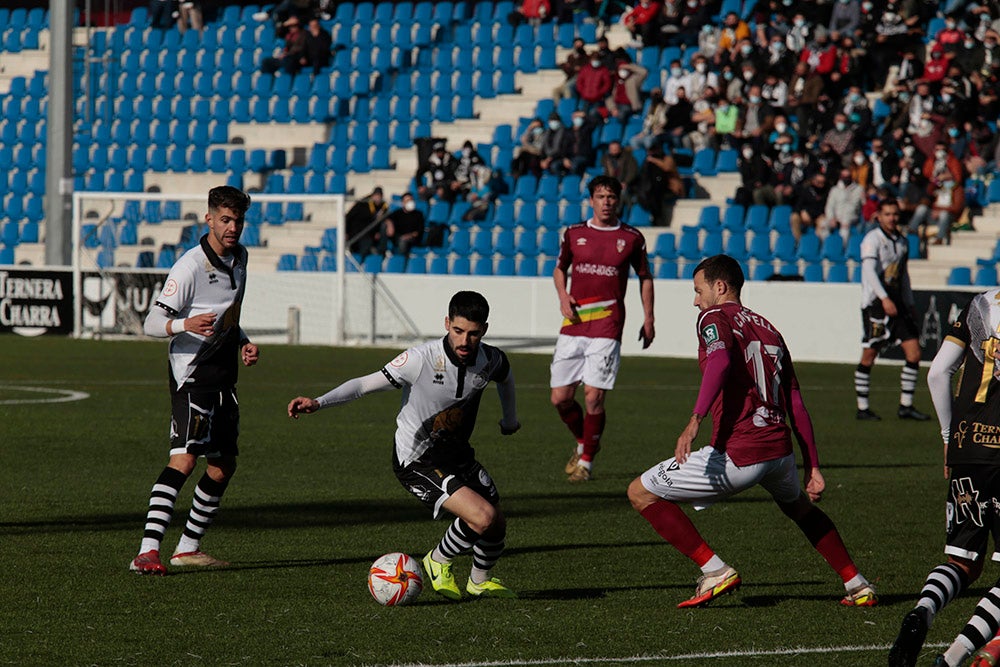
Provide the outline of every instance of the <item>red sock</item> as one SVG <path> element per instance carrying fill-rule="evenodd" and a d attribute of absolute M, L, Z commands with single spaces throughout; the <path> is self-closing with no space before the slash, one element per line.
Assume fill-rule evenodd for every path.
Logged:
<path fill-rule="evenodd" d="M 679 506 L 672 502 L 663 500 L 654 503 L 641 511 L 641 515 L 647 520 L 660 536 L 693 561 L 700 567 L 706 563 L 715 555 L 713 550 L 707 545 L 691 521 Z"/>
<path fill-rule="evenodd" d="M 846 583 L 858 574 L 858 570 L 850 556 L 834 524 L 825 513 L 816 506 L 812 506 L 806 514 L 796 522 L 814 547 L 842 579 Z"/>
<path fill-rule="evenodd" d="M 583 410 L 580 404 L 574 400 L 570 400 L 559 404 L 555 406 L 560 417 L 578 442 L 583 438 L 584 424 Z"/>
<path fill-rule="evenodd" d="M 595 414 L 587 413 L 583 419 L 582 437 L 584 445 L 584 450 L 581 456 L 581 460 L 591 462 L 600 447 L 600 441 L 604 428 L 606 419 L 604 412 Z"/>

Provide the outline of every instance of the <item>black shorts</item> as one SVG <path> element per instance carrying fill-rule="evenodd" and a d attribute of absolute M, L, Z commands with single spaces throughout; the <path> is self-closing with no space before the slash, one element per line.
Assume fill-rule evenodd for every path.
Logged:
<path fill-rule="evenodd" d="M 986 555 L 988 536 L 993 535 L 994 545 L 993 560 L 1000 560 L 996 547 L 1000 533 L 1000 467 L 973 465 L 953 466 L 951 473 L 951 480 L 946 503 L 947 534 L 945 554 L 976 561 Z"/>
<path fill-rule="evenodd" d="M 867 348 L 872 348 L 878 351 L 886 347 L 890 347 L 904 341 L 918 338 L 919 330 L 917 325 L 908 309 L 904 307 L 900 308 L 897 316 L 891 317 L 887 316 L 880 301 L 876 300 L 873 304 L 862 309 L 862 320 L 863 330 L 862 347 Z"/>
<path fill-rule="evenodd" d="M 212 458 L 232 457 L 238 455 L 239 407 L 235 388 L 212 392 L 192 392 L 178 391 L 171 385 L 172 412 L 170 437 L 171 445 L 170 454 L 190 454 Z"/>
<path fill-rule="evenodd" d="M 439 517 L 443 503 L 460 488 L 467 486 L 495 506 L 500 502 L 499 493 L 491 477 L 484 467 L 473 458 L 465 461 L 445 464 L 432 462 L 429 457 L 421 458 L 402 467 L 393 448 L 393 470 L 401 485 L 432 511 L 434 519 Z"/>

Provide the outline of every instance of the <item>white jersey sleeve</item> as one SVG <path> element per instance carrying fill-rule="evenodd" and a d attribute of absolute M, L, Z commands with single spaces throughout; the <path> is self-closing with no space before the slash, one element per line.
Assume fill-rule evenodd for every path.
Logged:
<path fill-rule="evenodd" d="M 386 365 L 382 372 L 396 387 L 411 386 L 417 383 L 424 365 L 423 358 L 414 347 L 401 353 Z"/>

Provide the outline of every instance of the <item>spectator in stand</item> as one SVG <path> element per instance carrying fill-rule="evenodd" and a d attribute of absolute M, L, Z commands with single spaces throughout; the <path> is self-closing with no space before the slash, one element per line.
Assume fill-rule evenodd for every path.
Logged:
<path fill-rule="evenodd" d="M 697 35 L 697 48 L 699 53 L 710 59 L 714 62 L 716 56 L 719 52 L 718 44 L 721 36 L 721 29 L 714 26 L 709 23 L 705 23 L 701 27 Z M 680 33 L 683 35 L 687 33 Z"/>
<path fill-rule="evenodd" d="M 470 140 L 465 140 L 455 166 L 454 179 L 451 185 L 453 193 L 453 198 L 464 198 L 471 189 L 475 177 L 474 170 L 479 167 L 485 165 L 485 161 L 475 148 Z"/>
<path fill-rule="evenodd" d="M 663 7 L 661 2 L 653 0 L 638 0 L 635 5 L 621 16 L 621 24 L 628 30 L 632 37 L 631 47 L 640 48 L 644 46 L 658 46 L 659 42 L 661 14 Z"/>
<path fill-rule="evenodd" d="M 556 172 L 560 175 L 571 174 L 582 175 L 588 167 L 594 163 L 593 138 L 594 122 L 582 111 L 575 111 L 572 116 L 567 149 Z"/>
<path fill-rule="evenodd" d="M 173 15 L 174 9 L 174 0 L 150 0 L 147 9 L 151 27 L 163 29 L 169 29 L 174 23 L 174 19 Z"/>
<path fill-rule="evenodd" d="M 795 55 L 788 51 L 783 36 L 776 33 L 767 43 L 767 48 L 759 62 L 763 71 L 778 78 L 784 82 L 790 77 L 795 63 Z"/>
<path fill-rule="evenodd" d="M 574 23 L 575 16 L 580 16 L 587 20 L 594 20 L 596 16 L 596 8 L 593 0 L 555 0 L 553 6 L 553 10 L 558 23 L 562 24 L 569 23 Z"/>
<path fill-rule="evenodd" d="M 782 171 L 776 173 L 775 195 L 779 204 L 792 206 L 795 202 L 797 195 L 805 185 L 810 175 L 810 166 L 807 156 L 801 152 L 793 152 L 790 161 L 784 165 Z"/>
<path fill-rule="evenodd" d="M 574 38 L 572 49 L 565 59 L 559 66 L 565 76 L 565 81 L 553 90 L 553 98 L 557 102 L 565 97 L 574 97 L 577 95 L 575 85 L 577 76 L 580 70 L 588 61 L 590 57 L 586 52 L 584 39 L 579 38 Z"/>
<path fill-rule="evenodd" d="M 931 243 L 933 245 L 951 244 L 951 233 L 953 226 L 961 217 L 965 209 L 965 198 L 963 185 L 958 181 L 949 179 L 939 182 L 930 193 L 932 203 L 930 211 L 931 221 L 938 227 Z"/>
<path fill-rule="evenodd" d="M 717 73 L 709 71 L 707 59 L 701 53 L 697 53 L 691 58 L 692 70 L 687 75 L 685 88 L 690 99 L 695 100 L 701 99 L 708 88 L 718 89 L 719 82 L 719 78 Z"/>
<path fill-rule="evenodd" d="M 945 27 L 932 37 L 936 47 L 940 47 L 942 51 L 948 54 L 954 54 L 958 52 L 965 37 L 965 33 L 958 25 L 957 19 L 953 14 L 945 17 Z"/>
<path fill-rule="evenodd" d="M 285 45 L 275 56 L 265 58 L 262 62 L 261 67 L 262 72 L 266 74 L 273 74 L 281 70 L 292 76 L 308 63 L 306 40 L 306 34 L 301 28 L 301 23 L 297 16 L 291 16 L 282 25 L 285 31 L 283 37 Z"/>
<path fill-rule="evenodd" d="M 788 86 L 788 96 L 786 107 L 788 113 L 797 115 L 800 135 L 804 137 L 810 137 L 816 130 L 816 115 L 818 100 L 824 89 L 824 81 L 819 75 L 812 71 L 806 62 L 798 62 L 795 67 L 794 74 Z"/>
<path fill-rule="evenodd" d="M 389 242 L 392 241 L 392 253 L 409 256 L 410 250 L 421 243 L 425 225 L 424 214 L 416 208 L 416 201 L 411 193 L 407 192 L 402 195 L 401 202 L 401 207 L 391 211 L 384 222 L 379 243 L 379 253 L 384 255 L 389 248 Z"/>
<path fill-rule="evenodd" d="M 772 108 L 776 113 L 784 113 L 788 98 L 788 88 L 787 83 L 772 71 L 768 71 L 765 77 L 764 83 L 761 87 L 761 95 L 764 102 Z"/>
<path fill-rule="evenodd" d="M 864 57 L 867 52 L 863 49 L 857 48 L 853 38 L 849 36 L 834 38 L 836 49 L 836 60 L 834 69 L 830 76 L 831 84 L 835 90 L 859 85 L 868 77 L 864 69 Z"/>
<path fill-rule="evenodd" d="M 873 132 L 872 122 L 873 116 L 867 100 L 859 86 L 851 86 L 847 93 L 841 101 L 839 109 L 845 116 L 856 137 L 863 141 L 872 136 Z"/>
<path fill-rule="evenodd" d="M 677 90 L 677 102 L 668 108 L 666 115 L 666 142 L 672 149 L 683 148 L 691 148 L 691 143 L 687 135 L 695 128 L 692 120 L 693 110 L 693 105 L 687 97 L 686 90 L 682 87 Z"/>
<path fill-rule="evenodd" d="M 679 25 L 679 30 L 668 41 L 668 45 L 698 46 L 698 50 L 708 58 L 713 58 L 721 32 L 712 25 L 712 20 L 714 13 L 714 3 L 706 2 L 702 0 L 686 0 Z"/>
<path fill-rule="evenodd" d="M 829 22 L 827 26 L 828 30 L 832 33 L 836 32 L 845 35 L 852 35 L 859 27 L 861 23 L 861 5 L 860 0 L 841 0 L 833 5 Z"/>
<path fill-rule="evenodd" d="M 346 233 L 350 251 L 363 257 L 369 255 L 380 239 L 380 219 L 388 212 L 388 207 L 384 199 L 381 186 L 374 188 L 370 195 L 359 200 L 354 204 L 345 216 Z"/>
<path fill-rule="evenodd" d="M 176 24 L 179 32 L 183 34 L 189 28 L 202 34 L 204 25 L 203 13 L 200 1 L 190 0 L 183 0 L 178 5 L 178 12 Z"/>
<path fill-rule="evenodd" d="M 724 97 L 719 100 L 714 114 L 715 118 L 714 130 L 710 136 L 710 145 L 717 150 L 734 147 L 736 142 L 734 135 L 740 114 L 739 108 Z"/>
<path fill-rule="evenodd" d="M 687 137 L 690 146 L 695 152 L 709 146 L 714 133 L 715 119 L 715 112 L 713 102 L 718 97 L 712 87 L 706 89 L 705 94 L 693 102 L 692 107 L 691 120 L 692 128 Z"/>
<path fill-rule="evenodd" d="M 922 172 L 925 178 L 932 186 L 937 185 L 949 180 L 959 183 L 964 186 L 964 174 L 962 164 L 949 149 L 947 141 L 937 141 L 934 147 L 934 152 L 926 158 L 922 168 Z"/>
<path fill-rule="evenodd" d="M 622 146 L 621 142 L 611 141 L 601 159 L 601 168 L 604 175 L 613 177 L 622 183 L 622 204 L 631 205 L 635 198 L 634 194 L 635 186 L 639 176 L 639 167 L 631 149 Z"/>
<path fill-rule="evenodd" d="M 991 29 L 984 32 L 983 42 L 983 46 L 981 50 L 981 60 L 975 70 L 966 70 L 967 72 L 978 74 L 981 80 L 990 78 L 993 74 L 996 67 L 1000 65 L 1000 34 Z"/>
<path fill-rule="evenodd" d="M 611 91 L 605 103 L 610 115 L 625 124 L 633 113 L 641 113 L 643 105 L 641 94 L 641 87 L 648 74 L 648 70 L 640 65 L 622 60 L 618 62 L 616 72 Z"/>
<path fill-rule="evenodd" d="M 543 149 L 545 125 L 541 119 L 536 117 L 530 122 L 520 138 L 520 143 L 518 155 L 514 159 L 511 167 L 512 175 L 516 178 L 524 174 L 530 173 L 537 177 L 541 175 L 542 171 L 540 164 Z"/>
<path fill-rule="evenodd" d="M 603 106 L 605 100 L 612 88 L 612 78 L 611 71 L 604 65 L 600 56 L 594 52 L 589 62 L 580 69 L 575 85 L 579 97 L 584 108 L 590 113 L 597 113 Z"/>
<path fill-rule="evenodd" d="M 549 20 L 552 15 L 552 6 L 550 0 L 523 0 L 508 16 L 508 21 L 511 25 L 516 26 L 526 22 L 531 25 L 536 26 Z"/>
<path fill-rule="evenodd" d="M 899 156 L 888 150 L 883 139 L 877 137 L 872 140 L 870 152 L 868 158 L 871 164 L 870 175 L 870 183 L 877 189 L 887 188 L 892 193 L 893 197 L 899 197 Z"/>
<path fill-rule="evenodd" d="M 759 148 L 770 134 L 773 129 L 775 112 L 763 99 L 760 86 L 755 85 L 750 87 L 746 102 L 743 106 L 736 125 L 734 136 Z"/>
<path fill-rule="evenodd" d="M 944 49 L 939 45 L 935 45 L 931 51 L 930 60 L 925 64 L 923 81 L 932 84 L 938 84 L 946 77 L 948 66 L 948 61 L 945 55 Z"/>
<path fill-rule="evenodd" d="M 651 213 L 653 226 L 670 227 L 676 201 L 684 196 L 685 186 L 673 157 L 665 154 L 660 146 L 654 146 L 648 152 L 641 168 L 635 195 L 640 206 Z"/>
<path fill-rule="evenodd" d="M 917 81 L 923 79 L 924 65 L 917 57 L 915 48 L 910 46 L 903 49 L 902 54 L 902 58 L 898 66 L 895 67 L 895 72 L 886 85 L 886 89 L 902 88 L 915 85 Z"/>
<path fill-rule="evenodd" d="M 755 150 L 751 144 L 747 143 L 742 146 L 738 165 L 742 184 L 736 191 L 734 199 L 736 203 L 748 207 L 754 204 L 773 205 L 776 198 L 774 190 L 775 180 L 775 172 L 771 162 L 765 155 Z"/>
<path fill-rule="evenodd" d="M 775 144 L 780 137 L 788 137 L 788 142 L 792 152 L 799 150 L 799 145 L 800 141 L 798 133 L 790 123 L 785 115 L 779 113 L 775 115 L 774 120 L 773 129 L 767 140 L 771 144 Z"/>
<path fill-rule="evenodd" d="M 822 172 L 815 172 L 811 178 L 803 183 L 795 196 L 792 206 L 793 211 L 790 220 L 793 234 L 798 240 L 808 228 L 817 229 L 823 226 L 827 198 L 826 177 Z"/>
<path fill-rule="evenodd" d="M 819 152 L 815 156 L 814 161 L 817 169 L 827 176 L 827 180 L 828 184 L 835 181 L 844 162 L 842 155 L 837 152 L 829 142 L 821 141 Z"/>
<path fill-rule="evenodd" d="M 800 12 L 793 14 L 793 23 L 786 35 L 786 45 L 790 51 L 796 54 L 801 54 L 805 49 L 809 41 L 811 32 L 804 15 Z"/>
<path fill-rule="evenodd" d="M 314 18 L 309 21 L 306 36 L 306 57 L 308 64 L 312 69 L 313 77 L 319 76 L 322 69 L 328 67 L 331 62 L 332 38 L 330 32 L 323 27 L 318 18 Z"/>
<path fill-rule="evenodd" d="M 824 213 L 823 235 L 839 231 L 846 244 L 854 227 L 860 230 L 861 210 L 865 195 L 865 189 L 853 180 L 849 168 L 840 169 L 838 182 L 828 192 Z M 822 228 L 817 227 L 818 234 Z"/>
<path fill-rule="evenodd" d="M 873 70 L 873 81 L 882 82 L 886 79 L 890 65 L 895 59 L 897 54 L 904 48 L 912 48 L 912 44 L 908 44 L 909 40 L 910 27 L 906 21 L 906 17 L 899 13 L 898 3 L 890 1 L 882 13 L 875 28 L 876 36 L 874 42 L 869 45 L 870 60 Z"/>
<path fill-rule="evenodd" d="M 677 97 L 676 93 L 678 88 L 687 87 L 689 78 L 683 69 L 679 58 L 670 62 L 669 67 L 666 71 L 666 78 L 664 82 L 663 93 L 663 97 L 667 104 L 671 105 L 676 103 Z"/>
<path fill-rule="evenodd" d="M 482 221 L 486 219 L 493 204 L 507 187 L 500 170 L 492 171 L 483 164 L 475 166 L 472 170 L 472 176 L 466 199 L 470 204 L 470 208 L 463 215 L 462 220 L 467 221 Z"/>
<path fill-rule="evenodd" d="M 833 148 L 833 151 L 842 156 L 849 155 L 859 143 L 854 129 L 849 125 L 847 116 L 842 113 L 837 113 L 834 117 L 833 127 L 824 134 L 822 139 L 823 143 L 828 144 Z"/>
<path fill-rule="evenodd" d="M 718 44 L 718 49 L 714 57 L 716 64 L 723 64 L 730 55 L 731 51 L 736 48 L 741 41 L 750 39 L 752 35 L 748 24 L 740 18 L 736 12 L 729 12 L 724 19 L 721 33 Z"/>
<path fill-rule="evenodd" d="M 921 132 L 925 123 L 930 120 L 934 110 L 935 104 L 935 100 L 929 85 L 926 81 L 922 81 L 917 84 L 915 93 L 911 98 L 908 107 L 908 123 L 906 129 L 907 134 L 912 136 Z"/>
<path fill-rule="evenodd" d="M 863 150 L 859 148 L 853 152 L 848 168 L 853 181 L 858 184 L 867 192 L 870 188 L 874 188 L 872 181 L 872 167 L 869 159 Z"/>
<path fill-rule="evenodd" d="M 812 71 L 828 80 L 837 65 L 837 46 L 831 42 L 827 30 L 819 25 L 814 31 L 813 39 L 802 51 L 800 55 L 800 61 L 808 64 Z"/>
<path fill-rule="evenodd" d="M 610 49 L 608 39 L 602 36 L 598 39 L 596 51 L 591 54 L 591 61 L 595 56 L 599 60 L 602 66 L 610 72 L 614 68 L 618 58 L 615 51 Z"/>
<path fill-rule="evenodd" d="M 454 195 L 456 190 L 453 186 L 455 179 L 456 160 L 446 149 L 445 141 L 436 141 L 432 146 L 432 151 L 424 164 L 419 166 L 416 178 L 419 196 L 424 200 L 428 200 L 434 197 L 450 202 L 454 200 Z"/>
<path fill-rule="evenodd" d="M 655 87 L 650 93 L 650 106 L 643 120 L 642 130 L 630 138 L 629 143 L 633 150 L 643 149 L 648 150 L 655 145 L 662 145 L 666 139 L 667 113 L 669 106 L 665 101 L 661 89 Z"/>
<path fill-rule="evenodd" d="M 558 113 L 552 112 L 549 117 L 546 129 L 543 134 L 541 159 L 539 165 L 542 170 L 558 175 L 563 174 L 563 160 L 568 157 L 571 146 L 572 136 L 571 130 L 565 127 Z"/>

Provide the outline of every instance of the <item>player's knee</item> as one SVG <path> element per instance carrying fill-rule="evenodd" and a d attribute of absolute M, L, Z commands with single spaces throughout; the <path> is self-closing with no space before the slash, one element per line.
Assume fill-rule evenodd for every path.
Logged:
<path fill-rule="evenodd" d="M 225 482 L 234 476 L 237 467 L 237 463 L 235 458 L 220 460 L 214 460 L 209 463 L 206 471 L 211 478 L 217 482 Z"/>
<path fill-rule="evenodd" d="M 984 559 L 978 559 L 974 560 L 953 556 L 949 556 L 948 563 L 954 565 L 963 571 L 968 578 L 968 583 L 970 584 L 976 581 L 981 574 L 984 568 Z M 997 585 L 1000 585 L 999 579 Z"/>
<path fill-rule="evenodd" d="M 630 484 L 627 491 L 627 496 L 632 506 L 637 512 L 641 512 L 647 507 L 657 500 L 643 485 L 640 478 L 636 477 Z"/>
<path fill-rule="evenodd" d="M 465 519 L 467 524 L 478 534 L 482 536 L 493 533 L 498 530 L 505 530 L 505 520 L 503 516 L 496 507 L 490 505 L 486 505 L 478 509 Z"/>

